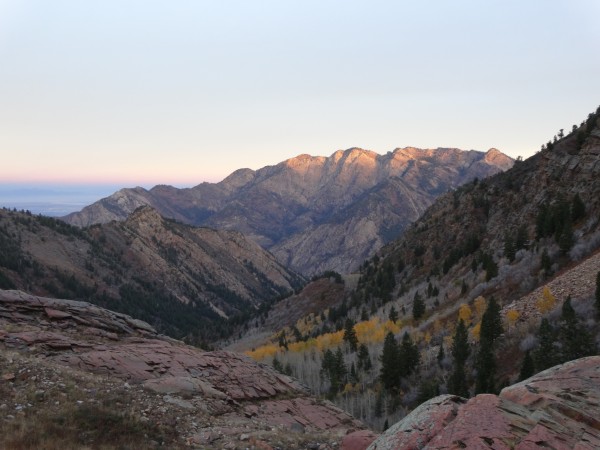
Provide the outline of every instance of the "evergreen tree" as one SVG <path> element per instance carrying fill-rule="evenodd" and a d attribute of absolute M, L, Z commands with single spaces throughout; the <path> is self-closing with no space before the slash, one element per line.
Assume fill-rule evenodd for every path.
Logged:
<path fill-rule="evenodd" d="M 521 225 L 518 229 L 515 241 L 515 250 L 517 251 L 525 248 L 529 237 L 527 232 L 527 228 L 525 225 Z"/>
<path fill-rule="evenodd" d="M 398 345 L 392 332 L 388 332 L 385 338 L 381 358 L 380 358 L 382 366 L 381 367 L 380 378 L 385 388 L 389 390 L 396 390 L 399 386 L 400 382 L 399 363 L 398 365 L 399 354 Z"/>
<path fill-rule="evenodd" d="M 365 307 L 363 307 L 361 311 L 361 321 L 365 321 L 369 320 L 369 316 Z"/>
<path fill-rule="evenodd" d="M 485 312 L 482 317 L 480 340 L 487 340 L 493 343 L 503 332 L 502 317 L 501 319 L 500 307 L 493 296 L 492 296 L 489 301 Z"/>
<path fill-rule="evenodd" d="M 279 346 L 285 348 L 287 351 L 288 349 L 288 345 L 285 333 L 285 331 L 281 331 L 281 332 L 279 335 L 278 344 Z"/>
<path fill-rule="evenodd" d="M 412 340 L 408 332 L 404 332 L 399 349 L 399 373 L 401 377 L 407 377 L 418 367 L 420 360 L 420 355 L 416 344 Z"/>
<path fill-rule="evenodd" d="M 452 394 L 464 397 L 468 397 L 469 394 L 465 371 L 465 365 L 470 352 L 467 330 L 463 320 L 460 319 L 455 331 L 451 352 L 454 360 L 453 365 L 453 372 L 448 383 L 448 391 Z"/>
<path fill-rule="evenodd" d="M 468 342 L 468 334 L 466 326 L 463 320 L 459 320 L 459 321 L 454 334 L 452 346 L 451 351 L 454 361 L 464 365 L 470 353 L 470 348 Z"/>
<path fill-rule="evenodd" d="M 357 364 L 359 370 L 370 371 L 372 367 L 372 363 L 370 357 L 368 349 L 365 344 L 360 344 L 358 351 L 358 360 Z"/>
<path fill-rule="evenodd" d="M 492 342 L 484 340 L 482 340 L 477 354 L 475 364 L 477 371 L 475 392 L 476 394 L 485 393 L 494 393 L 495 382 L 494 381 L 496 373 L 496 364 L 494 352 L 494 346 Z"/>
<path fill-rule="evenodd" d="M 388 317 L 391 322 L 396 323 L 398 319 L 398 313 L 393 305 L 392 306 L 390 310 L 389 315 Z"/>
<path fill-rule="evenodd" d="M 354 362 L 353 364 L 352 362 L 350 370 L 349 381 L 354 384 L 358 382 L 358 377 Z"/>
<path fill-rule="evenodd" d="M 525 354 L 520 371 L 519 380 L 520 381 L 524 380 L 532 376 L 535 372 L 534 362 L 528 349 Z"/>
<path fill-rule="evenodd" d="M 565 255 L 568 253 L 573 246 L 575 241 L 572 225 L 570 220 L 566 220 L 559 238 L 558 243 L 562 254 Z"/>
<path fill-rule="evenodd" d="M 534 350 L 533 355 L 534 364 L 537 371 L 542 371 L 559 363 L 559 356 L 557 347 L 555 345 L 556 337 L 556 333 L 547 318 L 543 318 L 540 325 L 537 335 L 538 341 L 538 347 Z"/>
<path fill-rule="evenodd" d="M 278 356 L 274 356 L 272 364 L 274 369 L 278 372 L 282 373 L 284 372 L 284 368 L 282 364 L 277 357 Z"/>
<path fill-rule="evenodd" d="M 586 209 L 584 204 L 581 198 L 577 192 L 573 199 L 571 206 L 571 218 L 574 224 L 576 223 L 585 216 Z"/>
<path fill-rule="evenodd" d="M 425 304 L 420 295 L 418 292 L 416 292 L 414 298 L 413 302 L 412 313 L 414 320 L 419 320 L 424 314 L 426 309 Z"/>
<path fill-rule="evenodd" d="M 354 324 L 353 319 L 347 318 L 345 322 L 343 340 L 348 343 L 352 352 L 356 351 L 358 347 L 358 339 L 354 328 Z"/>
<path fill-rule="evenodd" d="M 492 296 L 482 317 L 480 333 L 480 343 L 479 350 L 476 357 L 475 366 L 477 370 L 476 387 L 476 393 L 493 393 L 495 384 L 494 380 L 496 372 L 495 349 L 495 340 L 502 334 L 503 330 L 499 306 Z"/>
<path fill-rule="evenodd" d="M 380 390 L 377 395 L 374 406 L 374 410 L 373 413 L 376 418 L 378 418 L 382 417 L 383 413 L 383 406 L 384 400 L 383 395 L 383 391 Z"/>
<path fill-rule="evenodd" d="M 443 340 L 440 344 L 439 349 L 437 356 L 438 367 L 439 366 L 440 366 L 440 368 L 445 357 L 445 353 L 444 349 Z"/>
<path fill-rule="evenodd" d="M 346 368 L 341 348 L 338 348 L 335 354 L 329 349 L 325 352 L 322 363 L 321 373 L 329 378 L 330 386 L 329 394 L 333 396 L 338 393 L 341 388 L 344 384 L 345 378 L 347 374 L 347 368 Z"/>
<path fill-rule="evenodd" d="M 562 308 L 561 319 L 560 318 L 561 325 L 559 333 L 559 338 L 561 345 L 561 362 L 564 362 L 595 354 L 596 349 L 592 337 L 586 328 L 580 324 L 575 312 L 572 306 L 570 297 L 568 297 L 563 304 Z"/>
<path fill-rule="evenodd" d="M 504 247 L 504 256 L 511 262 L 513 262 L 515 258 L 516 252 L 516 247 L 511 235 L 508 233 L 505 234 Z"/>
<path fill-rule="evenodd" d="M 550 275 L 552 263 L 548 253 L 547 248 L 544 248 L 544 249 L 541 256 L 541 264 L 542 268 L 544 271 L 544 277 L 548 277 Z"/>

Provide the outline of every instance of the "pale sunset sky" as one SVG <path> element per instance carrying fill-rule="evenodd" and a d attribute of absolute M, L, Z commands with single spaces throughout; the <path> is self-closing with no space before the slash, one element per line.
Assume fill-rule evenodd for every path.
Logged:
<path fill-rule="evenodd" d="M 513 157 L 532 155 L 561 128 L 568 130 L 600 105 L 598 85 L 600 78 L 600 0 L 409 1 L 293 0 L 179 0 L 175 1 L 129 0 L 0 0 L 0 184 L 38 185 L 45 184 L 108 184 L 115 186 L 170 184 L 189 187 L 204 181 L 218 181 L 242 166 L 257 169 L 303 153 L 324 155 L 355 146 L 385 153 L 399 147 L 453 147 L 486 151 L 493 146 Z"/>

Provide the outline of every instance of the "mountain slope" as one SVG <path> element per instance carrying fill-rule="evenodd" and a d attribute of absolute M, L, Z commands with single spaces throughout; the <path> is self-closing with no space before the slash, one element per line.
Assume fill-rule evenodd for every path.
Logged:
<path fill-rule="evenodd" d="M 178 189 L 167 186 L 157 186 L 149 190 L 139 188 L 122 190 L 64 218 L 69 223 L 82 226 L 124 219 L 140 205 L 149 204 L 166 217 L 171 217 L 183 222 L 239 231 L 273 252 L 282 263 L 303 273 L 312 274 L 332 269 L 342 272 L 354 270 L 368 256 L 398 234 L 421 214 L 436 196 L 475 178 L 484 178 L 512 166 L 512 160 L 494 149 L 485 153 L 452 149 L 423 150 L 412 148 L 398 149 L 385 155 L 379 155 L 371 151 L 354 148 L 344 151 L 337 151 L 329 157 L 302 155 L 256 171 L 241 168 L 218 184 L 203 183 L 191 189 Z"/>
<path fill-rule="evenodd" d="M 450 381 L 456 372 L 464 381 L 465 397 L 478 392 L 497 392 L 500 387 L 518 378 L 528 350 L 536 371 L 579 357 L 598 353 L 595 343 L 600 342 L 600 322 L 593 292 L 600 292 L 600 109 L 573 132 L 549 144 L 543 150 L 505 172 L 467 184 L 441 196 L 403 234 L 362 265 L 356 288 L 345 293 L 343 298 L 297 320 L 295 324 L 282 329 L 265 330 L 260 327 L 283 307 L 277 304 L 249 326 L 245 348 L 245 335 L 231 346 L 246 351 L 258 360 L 284 367 L 317 392 L 331 396 L 337 404 L 378 428 L 398 419 L 427 398 L 453 390 Z M 462 371 L 455 371 L 452 349 L 459 316 L 465 322 L 466 355 Z M 478 375 L 491 366 L 488 385 L 481 388 Z M 384 360 L 389 362 L 387 385 L 382 387 Z M 493 339 L 483 320 L 488 307 L 487 323 L 496 326 Z M 405 374 L 392 376 L 395 361 Z M 393 357 L 403 350 L 406 357 Z M 547 319 L 542 330 L 541 318 Z"/>
<path fill-rule="evenodd" d="M 225 331 L 221 319 L 254 310 L 264 302 L 292 291 L 302 283 L 302 279 L 279 264 L 273 256 L 238 232 L 193 227 L 162 218 L 155 210 L 146 206 L 138 209 L 125 221 L 95 226 L 82 230 L 53 219 L 4 210 L 0 211 L 0 287 L 25 289 L 32 293 L 92 301 L 147 320 L 164 332 L 180 338 L 190 333 L 207 338 L 212 333 L 219 335 Z"/>

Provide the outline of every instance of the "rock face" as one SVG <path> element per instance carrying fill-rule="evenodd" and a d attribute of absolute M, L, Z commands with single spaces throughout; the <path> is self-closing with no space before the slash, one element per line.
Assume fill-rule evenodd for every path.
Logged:
<path fill-rule="evenodd" d="M 544 371 L 522 382 L 504 389 L 499 396 L 482 394 L 468 400 L 450 395 L 437 397 L 424 403 L 374 441 L 368 449 L 374 450 L 411 449 L 511 449 L 520 450 L 541 448 L 564 449 L 600 449 L 600 357 L 594 356 L 566 363 Z"/>
<path fill-rule="evenodd" d="M 360 423 L 328 402 L 319 402 L 308 396 L 306 390 L 294 380 L 239 354 L 221 351 L 205 352 L 157 334 L 150 325 L 122 314 L 115 313 L 84 302 L 51 299 L 33 296 L 17 291 L 0 291 L 0 348 L 23 350 L 42 361 L 47 361 L 87 373 L 100 374 L 133 386 L 140 386 L 190 415 L 198 414 L 196 422 L 205 423 L 204 427 L 193 434 L 189 440 L 201 446 L 219 439 L 225 434 L 252 433 L 274 427 L 281 432 L 327 432 L 328 436 L 337 440 L 349 430 L 363 428 Z M 209 448 L 220 448 L 220 444 L 216 443 Z M 211 421 L 204 421 L 207 415 L 211 417 Z M 214 425 L 217 417 L 219 425 Z"/>
<path fill-rule="evenodd" d="M 443 148 L 432 150 L 402 148 L 382 156 L 367 150 L 354 148 L 344 151 L 337 151 L 329 157 L 302 155 L 256 171 L 242 168 L 217 184 L 203 183 L 191 189 L 178 189 L 168 186 L 157 186 L 149 190 L 139 188 L 122 190 L 64 218 L 69 223 L 82 226 L 124 219 L 141 205 L 151 205 L 163 215 L 186 223 L 240 231 L 274 253 L 283 264 L 305 274 L 314 274 L 330 269 L 345 273 L 354 269 L 376 250 L 396 236 L 428 207 L 436 196 L 477 177 L 483 178 L 511 167 L 514 161 L 493 148 L 486 153 Z"/>

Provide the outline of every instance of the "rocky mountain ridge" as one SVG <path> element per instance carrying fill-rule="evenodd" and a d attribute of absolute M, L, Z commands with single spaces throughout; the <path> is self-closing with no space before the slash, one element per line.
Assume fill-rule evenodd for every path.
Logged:
<path fill-rule="evenodd" d="M 149 206 L 139 208 L 125 221 L 99 225 L 82 230 L 54 219 L 6 210 L 0 210 L 0 287 L 24 289 L 33 294 L 50 295 L 60 298 L 82 299 L 145 319 L 171 335 L 182 338 L 196 330 L 206 333 L 204 340 L 213 332 L 219 334 L 225 331 L 223 324 L 225 318 L 253 311 L 264 302 L 291 292 L 303 282 L 302 278 L 280 265 L 273 256 L 238 232 L 193 227 L 165 219 Z"/>
<path fill-rule="evenodd" d="M 589 255 L 600 246 L 600 138 L 597 115 L 590 115 L 588 122 L 560 140 L 524 161 L 519 161 L 512 169 L 480 182 L 468 184 L 439 197 L 420 219 L 408 228 L 401 238 L 382 249 L 380 256 L 392 263 L 402 261 L 404 276 L 410 275 L 412 285 L 426 283 L 426 279 L 448 287 L 441 292 L 448 299 L 462 298 L 469 301 L 487 292 L 506 299 L 514 299 L 529 292 L 562 267 Z M 574 203 L 580 206 L 581 216 L 573 214 Z M 493 265 L 487 257 L 486 263 L 481 259 L 483 254 L 490 255 Z M 461 293 L 463 279 L 468 293 Z M 451 280 L 459 280 L 459 286 L 452 286 Z"/>
<path fill-rule="evenodd" d="M 446 148 L 424 150 L 408 147 L 381 155 L 371 151 L 355 148 L 335 152 L 329 157 L 315 157 L 305 154 L 259 170 L 239 169 L 217 184 L 203 183 L 190 189 L 178 189 L 168 186 L 157 186 L 149 190 L 141 188 L 124 189 L 62 219 L 78 227 L 123 220 L 139 206 L 151 205 L 162 215 L 187 223 L 240 231 L 270 251 L 285 265 L 305 274 L 312 274 L 331 269 L 345 273 L 355 269 L 367 257 L 397 235 L 429 206 L 436 196 L 475 178 L 483 178 L 513 166 L 513 160 L 493 148 L 486 153 Z"/>

